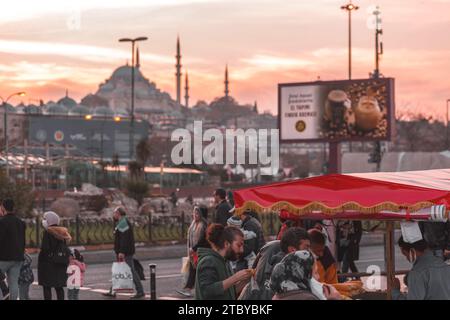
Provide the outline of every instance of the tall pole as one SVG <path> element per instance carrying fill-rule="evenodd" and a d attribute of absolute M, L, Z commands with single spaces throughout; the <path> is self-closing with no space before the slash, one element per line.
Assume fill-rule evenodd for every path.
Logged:
<path fill-rule="evenodd" d="M 355 5 L 350 1 L 348 4 L 341 6 L 341 10 L 346 10 L 348 13 L 348 46 L 349 44 L 348 53 L 348 75 L 350 80 L 351 78 L 351 64 L 352 50 L 351 48 L 352 44 L 351 37 L 352 39 L 351 26 L 351 17 L 352 17 L 351 13 L 353 10 L 357 10 L 360 8 L 359 7 Z"/>
<path fill-rule="evenodd" d="M 133 39 L 127 38 L 123 38 L 119 39 L 119 42 L 131 42 L 132 44 L 132 55 L 131 78 L 131 119 L 130 123 L 129 150 L 129 154 L 130 162 L 133 158 L 134 152 L 134 123 L 135 119 L 134 112 L 134 98 L 135 67 L 135 54 L 136 56 L 135 49 L 135 43 L 139 41 L 144 41 L 148 39 L 147 37 L 139 37 Z"/>
<path fill-rule="evenodd" d="M 450 99 L 447 99 L 446 112 L 446 150 L 449 150 L 449 118 L 449 107 Z"/>
<path fill-rule="evenodd" d="M 7 103 L 5 102 L 3 102 L 4 112 L 4 130 L 5 150 L 5 158 L 6 164 L 5 162 L 6 171 L 6 175 L 9 180 L 10 173 L 9 175 L 9 142 L 7 130 L 7 122 L 8 112 Z"/>
<path fill-rule="evenodd" d="M 377 79 L 380 77 L 379 62 L 380 55 L 383 54 L 382 49 L 382 44 L 379 37 L 382 33 L 381 25 L 380 22 L 381 22 L 380 15 L 381 13 L 378 7 L 377 7 L 373 14 L 376 20 L 375 27 L 376 25 L 375 32 L 375 69 L 372 75 L 372 78 Z M 382 158 L 381 149 L 381 142 L 376 140 L 372 156 L 372 161 L 376 163 L 376 171 L 379 172 L 381 168 L 381 162 Z"/>
<path fill-rule="evenodd" d="M 4 100 L 1 96 L 0 98 L 2 101 L 2 105 L 4 109 L 4 129 L 5 149 L 5 161 L 6 173 L 8 180 L 9 178 L 9 157 L 8 159 L 9 153 L 9 142 L 7 128 L 8 107 L 7 103 L 12 97 L 17 96 L 25 96 L 26 92 L 17 92 L 12 94 L 5 99 Z"/>
<path fill-rule="evenodd" d="M 351 79 L 351 59 L 352 55 L 351 32 L 351 10 L 348 10 L 348 41 L 349 45 L 348 52 L 348 75 L 350 81 Z"/>
<path fill-rule="evenodd" d="M 131 75 L 132 73 L 131 84 L 131 112 L 130 133 L 130 149 L 129 154 L 130 160 L 131 162 L 133 158 L 134 148 L 134 102 L 135 96 L 134 92 L 135 72 L 135 41 L 132 41 L 132 68 Z"/>

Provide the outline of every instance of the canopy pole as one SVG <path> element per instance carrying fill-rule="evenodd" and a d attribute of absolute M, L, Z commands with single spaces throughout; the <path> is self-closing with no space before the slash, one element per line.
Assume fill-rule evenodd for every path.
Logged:
<path fill-rule="evenodd" d="M 392 282 L 395 276 L 395 254 L 394 241 L 395 243 L 394 234 L 394 222 L 390 221 L 386 221 L 385 246 L 385 268 L 386 272 L 387 292 L 387 300 L 392 300 Z"/>
<path fill-rule="evenodd" d="M 329 162 L 328 173 L 333 174 L 337 174 L 341 173 L 341 146 L 339 142 L 329 142 Z"/>

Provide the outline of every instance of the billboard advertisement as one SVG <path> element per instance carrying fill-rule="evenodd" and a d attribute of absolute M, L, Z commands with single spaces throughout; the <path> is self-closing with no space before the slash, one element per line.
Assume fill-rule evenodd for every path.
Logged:
<path fill-rule="evenodd" d="M 368 79 L 333 81 L 321 81 L 305 83 L 278 84 L 278 111 L 280 135 L 280 142 L 349 141 L 375 141 L 390 140 L 395 111 L 394 100 L 394 78 L 380 78 L 378 79 Z"/>
<path fill-rule="evenodd" d="M 84 118 L 66 117 L 42 116 L 31 116 L 29 119 L 29 141 L 34 144 L 43 144 L 47 143 L 55 145 L 68 145 L 76 147 L 78 154 L 88 157 L 99 157 L 103 154 L 103 158 L 112 158 L 115 153 L 122 159 L 129 157 L 130 129 L 130 120 L 123 120 L 117 122 L 112 119 L 97 119 L 85 120 Z M 149 131 L 149 126 L 147 122 L 140 121 L 136 121 L 134 127 L 134 144 L 136 145 L 142 139 L 148 137 Z"/>

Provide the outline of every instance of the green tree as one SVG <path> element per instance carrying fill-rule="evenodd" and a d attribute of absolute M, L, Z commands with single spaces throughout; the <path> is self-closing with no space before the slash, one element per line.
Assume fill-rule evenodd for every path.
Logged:
<path fill-rule="evenodd" d="M 152 148 L 150 143 L 148 139 L 144 139 L 140 140 L 136 147 L 136 154 L 137 160 L 141 165 L 144 169 L 150 159 L 152 151 Z"/>
<path fill-rule="evenodd" d="M 9 198 L 13 199 L 16 207 L 15 211 L 21 216 L 25 217 L 29 217 L 32 211 L 35 195 L 30 184 L 28 183 L 18 182 L 14 181 L 14 182 L 9 181 L 5 173 L 2 169 L 0 172 L 0 199 L 4 199 Z"/>
<path fill-rule="evenodd" d="M 143 199 L 149 194 L 150 188 L 149 184 L 145 181 L 141 179 L 128 179 L 125 184 L 126 192 L 127 196 L 128 196 L 136 200 L 139 204 L 140 205 L 142 205 Z"/>
<path fill-rule="evenodd" d="M 142 178 L 143 168 L 140 162 L 136 161 L 130 161 L 128 164 L 128 169 L 131 181 L 132 180 L 137 180 Z"/>

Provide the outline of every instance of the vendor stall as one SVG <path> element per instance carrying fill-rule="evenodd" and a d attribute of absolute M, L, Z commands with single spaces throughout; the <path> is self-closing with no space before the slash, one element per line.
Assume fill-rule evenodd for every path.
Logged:
<path fill-rule="evenodd" d="M 277 212 L 283 219 L 294 219 L 379 220 L 386 221 L 385 254 L 386 260 L 387 292 L 389 300 L 391 291 L 391 280 L 395 276 L 394 237 L 394 221 L 415 221 L 419 220 L 444 221 L 449 218 L 450 202 L 450 169 L 403 172 L 385 172 L 353 174 L 334 174 L 265 185 L 256 187 L 238 190 L 234 192 L 234 199 L 236 207 L 236 213 L 239 214 L 248 209 L 260 213 Z"/>

